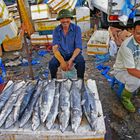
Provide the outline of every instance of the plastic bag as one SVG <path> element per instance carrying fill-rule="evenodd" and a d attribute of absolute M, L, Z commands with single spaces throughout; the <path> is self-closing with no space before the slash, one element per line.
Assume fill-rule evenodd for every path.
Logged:
<path fill-rule="evenodd" d="M 132 0 L 125 0 L 125 2 L 123 6 L 119 17 L 117 18 L 122 22 L 123 22 L 124 25 L 127 25 L 128 19 L 131 18 L 131 19 L 135 17 L 136 11 L 137 10 L 132 10 L 133 6 L 134 7 L 131 3 L 130 1 Z"/>
<path fill-rule="evenodd" d="M 62 74 L 63 79 L 68 79 L 68 78 L 72 79 L 76 79 L 77 75 L 76 72 L 76 68 L 75 70 L 74 66 L 70 69 L 72 70 L 67 71 L 63 71 Z"/>

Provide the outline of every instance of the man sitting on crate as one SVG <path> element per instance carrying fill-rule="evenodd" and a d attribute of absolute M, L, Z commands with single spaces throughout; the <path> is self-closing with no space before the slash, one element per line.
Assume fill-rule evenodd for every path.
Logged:
<path fill-rule="evenodd" d="M 50 72 L 51 74 L 51 78 L 57 78 L 56 74 L 57 74 L 58 67 L 60 66 L 63 71 L 68 71 L 72 68 L 73 64 L 74 63 L 75 63 L 75 67 L 77 71 L 77 77 L 81 79 L 85 78 L 84 77 L 85 67 L 85 61 L 81 53 L 82 48 L 82 44 L 81 31 L 80 27 L 72 23 L 71 24 L 71 19 L 73 19 L 73 15 L 72 14 L 69 10 L 65 9 L 64 9 L 60 11 L 58 15 L 57 20 L 59 20 L 61 24 L 56 27 L 53 33 L 53 48 L 54 57 L 50 60 L 49 65 Z"/>
<path fill-rule="evenodd" d="M 125 87 L 121 95 L 121 101 L 125 108 L 130 112 L 135 112 L 135 108 L 131 101 L 132 93 L 136 91 L 140 96 L 140 20 L 134 23 L 133 35 L 131 36 L 123 42 L 118 52 L 116 60 L 114 67 L 115 71 L 115 75 L 116 79 L 125 84 Z"/>

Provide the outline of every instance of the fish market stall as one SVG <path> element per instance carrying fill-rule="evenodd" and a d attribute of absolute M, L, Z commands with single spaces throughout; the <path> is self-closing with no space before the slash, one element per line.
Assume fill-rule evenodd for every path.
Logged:
<path fill-rule="evenodd" d="M 84 94 L 78 94 L 81 96 L 79 101 L 81 108 L 82 115 L 79 115 L 80 108 L 76 107 L 78 103 L 78 96 L 75 96 L 78 92 L 79 88 L 76 88 L 82 86 L 83 88 L 82 84 L 79 86 L 79 82 L 72 81 L 72 82 L 68 79 L 69 80 L 57 81 L 62 83 L 61 84 L 60 88 L 56 85 L 55 86 L 53 80 L 47 84 L 48 81 L 42 81 L 30 83 L 22 81 L 18 83 L 18 87 L 22 86 L 22 91 L 20 94 L 21 87 L 18 91 L 13 88 L 19 96 L 17 96 L 17 101 L 15 95 L 11 97 L 15 92 L 8 98 L 13 100 L 13 109 L 3 124 L 0 122 L 1 127 L 0 130 L 0 140 L 42 140 L 53 139 L 51 140 L 60 139 L 81 139 L 104 140 L 104 138 L 106 131 L 103 114 L 101 102 L 100 102 L 96 84 L 95 80 L 90 79 L 86 81 L 86 92 L 81 92 Z M 20 113 L 18 114 L 19 103 L 21 98 L 22 92 L 26 92 L 35 88 L 35 92 L 30 98 L 31 101 L 29 103 L 26 107 L 23 114 L 20 119 L 16 119 L 19 117 Z M 89 119 L 87 119 L 85 114 L 89 115 L 86 109 L 88 106 L 88 101 L 91 102 L 93 101 L 86 97 L 85 100 L 83 99 L 88 92 L 89 91 L 94 94 L 94 102 L 89 104 L 92 112 L 90 117 L 94 118 L 96 113 L 96 117 L 93 124 L 91 120 L 92 126 L 89 122 Z M 52 126 L 50 128 L 51 123 L 47 123 L 51 117 L 48 117 L 51 113 L 56 111 L 55 120 Z M 68 95 L 70 96 L 69 109 L 68 106 L 68 102 L 66 105 L 66 100 L 63 99 L 68 97 L 66 89 L 69 89 L 70 91 Z M 47 93 L 47 97 L 39 94 L 41 94 L 40 89 L 44 89 L 42 93 L 46 90 L 46 91 L 51 90 L 51 94 Z M 74 122 L 73 118 L 72 109 L 75 109 L 79 118 L 74 118 L 77 120 Z M 13 115 L 11 126 L 6 128 L 6 124 L 10 124 L 9 117 Z M 60 89 L 59 98 L 59 103 L 54 101 L 58 101 L 58 94 L 56 94 L 56 90 Z M 41 122 L 37 125 L 37 117 L 39 113 Z M 49 101 L 45 104 L 43 104 L 44 98 Z M 38 109 L 34 109 L 38 106 L 41 110 L 38 114 Z M 30 84 L 39 85 L 32 88 Z M 52 109 L 52 106 L 57 106 L 57 109 Z M 36 118 L 32 118 L 37 111 Z M 54 99 L 52 104 L 51 101 L 52 95 Z M 0 114 L 0 120 L 2 115 L 3 109 Z M 73 125 L 79 121 L 79 125 Z M 46 104 L 49 111 L 43 109 L 46 109 Z M 75 99 L 72 98 L 72 92 L 74 96 Z M 9 100 L 8 100 L 4 107 L 8 104 Z M 25 90 L 26 85 L 28 88 L 28 90 Z M 53 95 L 53 90 L 55 89 L 54 95 Z M 20 112 L 24 108 L 20 108 Z M 42 86 L 46 84 L 45 88 Z M 62 110 L 61 104 L 64 108 Z M 96 106 L 94 109 L 92 105 Z M 0 95 L 0 101 L 2 96 Z M 69 111 L 69 115 L 64 113 L 68 113 Z M 74 106 L 75 101 L 77 102 Z M 66 107 L 68 110 L 65 111 Z M 26 96 L 26 101 L 28 96 Z M 87 113 L 82 113 L 85 111 Z M 25 102 L 23 101 L 25 106 Z M 29 118 L 28 120 L 27 122 L 27 118 Z M 64 86 L 61 85 L 65 84 Z M 62 105 L 63 102 L 65 103 Z M 14 121 L 19 120 L 21 121 Z M 60 97 L 63 96 L 63 98 Z M 67 119 L 67 124 L 66 122 Z"/>

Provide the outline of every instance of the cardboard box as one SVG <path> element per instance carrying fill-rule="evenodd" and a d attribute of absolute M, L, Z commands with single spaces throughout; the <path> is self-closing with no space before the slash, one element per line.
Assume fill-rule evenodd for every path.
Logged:
<path fill-rule="evenodd" d="M 91 37 L 87 44 L 87 51 L 88 55 L 101 54 L 103 54 L 108 53 L 109 43 L 109 32 L 106 30 L 96 30 Z"/>
<path fill-rule="evenodd" d="M 52 35 L 39 35 L 39 33 L 37 32 L 31 35 L 31 44 L 34 45 L 41 45 L 52 44 L 52 39 L 53 39 Z"/>
<path fill-rule="evenodd" d="M 46 4 L 40 4 L 38 5 L 32 5 L 31 8 L 31 14 L 32 20 L 43 19 L 47 19 L 51 17 L 50 11 L 48 5 Z"/>
<path fill-rule="evenodd" d="M 36 31 L 50 30 L 54 30 L 56 26 L 57 26 L 61 23 L 54 18 L 46 20 L 42 20 L 34 21 L 34 26 Z"/>
<path fill-rule="evenodd" d="M 2 43 L 5 38 L 6 40 L 6 37 L 11 38 L 15 37 L 16 35 L 17 37 L 18 32 L 18 28 L 16 24 L 13 19 L 12 20 L 8 20 L 3 22 L 4 23 L 0 23 L 0 33 L 2 33 L 0 36 L 0 40 Z"/>
<path fill-rule="evenodd" d="M 8 19 L 9 12 L 8 9 L 5 4 L 3 0 L 0 0 L 0 23 L 1 23 L 7 19 Z"/>
<path fill-rule="evenodd" d="M 76 19 L 77 25 L 79 25 L 81 29 L 82 32 L 86 32 L 86 31 L 90 30 L 91 25 L 90 24 L 90 9 L 87 7 L 77 7 L 76 10 Z"/>

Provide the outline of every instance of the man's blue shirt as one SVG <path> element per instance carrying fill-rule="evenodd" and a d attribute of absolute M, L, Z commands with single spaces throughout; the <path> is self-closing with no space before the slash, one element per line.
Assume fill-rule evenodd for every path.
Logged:
<path fill-rule="evenodd" d="M 81 31 L 80 27 L 72 23 L 70 23 L 70 25 L 68 33 L 65 36 L 62 28 L 62 25 L 61 24 L 57 26 L 53 32 L 53 46 L 56 45 L 60 46 L 59 47 L 59 52 L 60 50 L 61 54 L 68 55 L 72 55 L 74 51 L 76 48 L 80 48 L 82 51 L 82 42 Z"/>

